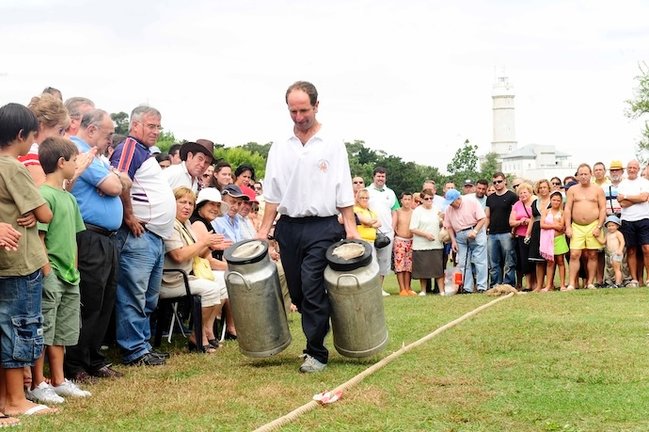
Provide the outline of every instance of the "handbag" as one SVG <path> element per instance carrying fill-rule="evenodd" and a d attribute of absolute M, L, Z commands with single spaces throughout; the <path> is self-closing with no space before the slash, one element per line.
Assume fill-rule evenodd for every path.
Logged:
<path fill-rule="evenodd" d="M 389 245 L 391 241 L 389 237 L 381 232 L 377 230 L 376 237 L 374 241 L 374 245 L 376 249 L 381 249 Z"/>
<path fill-rule="evenodd" d="M 212 271 L 211 266 L 208 260 L 202 257 L 198 256 L 194 256 L 192 260 L 192 274 L 197 278 L 209 280 L 214 281 L 215 279 L 214 275 Z M 182 225 L 177 219 L 175 222 L 176 226 L 180 229 L 181 236 L 184 238 L 188 245 L 194 244 L 195 241 L 189 232 L 183 224 Z"/>
<path fill-rule="evenodd" d="M 438 237 L 441 242 L 446 244 L 451 242 L 450 234 L 446 228 L 442 227 L 439 231 Z"/>
<path fill-rule="evenodd" d="M 192 268 L 192 272 L 197 278 L 210 280 L 214 281 L 215 278 L 208 260 L 199 256 L 195 256 L 193 259 Z"/>

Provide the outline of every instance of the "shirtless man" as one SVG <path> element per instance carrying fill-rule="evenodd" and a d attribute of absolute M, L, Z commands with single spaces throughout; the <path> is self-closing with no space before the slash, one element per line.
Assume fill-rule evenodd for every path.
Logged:
<path fill-rule="evenodd" d="M 594 282 L 597 266 L 597 253 L 602 246 L 597 239 L 600 235 L 606 216 L 605 207 L 606 203 L 604 193 L 601 187 L 591 183 L 592 170 L 588 164 L 580 164 L 577 171 L 578 184 L 568 189 L 564 213 L 566 228 L 565 233 L 570 239 L 570 264 L 569 268 L 570 274 L 569 284 L 565 290 L 573 290 L 578 286 L 577 282 L 580 265 L 580 258 L 584 249 L 587 259 L 587 277 L 586 288 L 595 289 Z"/>
<path fill-rule="evenodd" d="M 411 288 L 412 256 L 412 240 L 413 236 L 409 228 L 410 221 L 412 214 L 412 207 L 413 195 L 404 191 L 400 198 L 401 208 L 397 210 L 395 222 L 393 227 L 395 232 L 393 254 L 394 252 L 394 269 L 400 289 L 400 296 L 418 296 Z"/>

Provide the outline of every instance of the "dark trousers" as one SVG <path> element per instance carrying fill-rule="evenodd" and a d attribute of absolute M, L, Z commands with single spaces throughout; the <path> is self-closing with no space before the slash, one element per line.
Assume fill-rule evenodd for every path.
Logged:
<path fill-rule="evenodd" d="M 342 226 L 338 222 L 336 217 L 318 218 L 320 217 L 292 218 L 283 215 L 276 225 L 275 236 L 280 246 L 280 254 L 286 277 L 291 298 L 301 314 L 303 331 L 306 337 L 307 343 L 304 353 L 323 363 L 328 363 L 328 351 L 324 345 L 324 340 L 329 330 L 330 306 L 324 282 L 324 271 L 327 266 L 326 251 L 329 246 L 345 237 L 345 232 Z"/>
<path fill-rule="evenodd" d="M 81 327 L 78 344 L 74 346 L 66 347 L 66 353 L 64 362 L 66 375 L 70 376 L 81 371 L 93 372 L 108 364 L 100 349 L 110 321 L 115 302 L 117 275 L 116 273 L 119 265 L 117 248 L 113 238 L 99 233 L 87 230 L 77 234 L 78 254 L 78 266 L 80 273 L 81 313 Z"/>

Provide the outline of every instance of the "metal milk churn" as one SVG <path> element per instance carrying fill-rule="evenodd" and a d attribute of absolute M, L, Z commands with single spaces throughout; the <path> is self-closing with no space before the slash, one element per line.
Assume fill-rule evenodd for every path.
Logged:
<path fill-rule="evenodd" d="M 330 246 L 325 254 L 329 263 L 324 275 L 331 306 L 331 322 L 335 349 L 343 356 L 355 358 L 372 356 L 384 349 L 388 341 L 388 334 L 385 322 L 383 299 L 379 275 L 379 267 L 372 255 L 372 247 L 369 243 L 359 240 L 343 240 Z"/>
<path fill-rule="evenodd" d="M 225 273 L 225 280 L 234 321 L 237 331 L 237 339 L 240 351 L 246 356 L 259 358 L 272 356 L 282 351 L 290 344 L 291 340 L 276 264 L 270 260 L 267 242 L 259 240 L 247 240 L 236 243 L 224 251 L 224 258 L 228 264 L 228 269 Z"/>

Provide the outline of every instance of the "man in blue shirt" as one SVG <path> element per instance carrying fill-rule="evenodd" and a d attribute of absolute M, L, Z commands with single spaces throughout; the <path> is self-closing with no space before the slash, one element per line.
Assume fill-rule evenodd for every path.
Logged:
<path fill-rule="evenodd" d="M 108 113 L 98 108 L 87 113 L 82 117 L 78 134 L 69 138 L 77 147 L 80 153 L 86 153 L 94 147 L 97 152 L 91 164 L 75 181 L 71 191 L 77 201 L 87 229 L 77 234 L 78 254 L 78 268 L 80 273 L 81 311 L 82 322 L 78 344 L 66 348 L 65 365 L 65 374 L 69 379 L 79 382 L 89 381 L 91 376 L 105 378 L 118 377 L 122 374 L 114 370 L 101 352 L 100 347 L 106 333 L 114 306 L 116 289 L 116 271 L 119 265 L 117 247 L 113 236 L 121 225 L 123 209 L 119 196 L 124 188 L 130 187 L 130 180 L 127 175 L 113 169 L 99 157 L 111 143 L 114 130 L 114 124 Z"/>
<path fill-rule="evenodd" d="M 229 208 L 228 213 L 216 218 L 212 223 L 216 232 L 225 236 L 226 240 L 231 240 L 233 243 L 254 238 L 254 233 L 250 233 L 246 228 L 246 222 L 242 216 L 238 214 L 240 209 L 240 204 L 244 201 L 248 201 L 249 197 L 242 192 L 239 186 L 232 184 L 223 187 L 222 196 L 223 201 L 229 204 Z"/>

